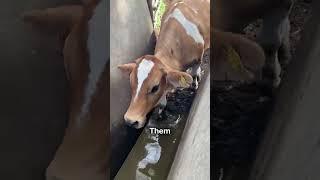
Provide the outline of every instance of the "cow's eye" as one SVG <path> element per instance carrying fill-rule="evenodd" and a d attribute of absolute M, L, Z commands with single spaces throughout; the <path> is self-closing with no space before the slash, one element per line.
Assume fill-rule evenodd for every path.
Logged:
<path fill-rule="evenodd" d="M 159 89 L 159 85 L 157 85 L 153 87 L 150 92 L 152 94 L 156 93 Z"/>

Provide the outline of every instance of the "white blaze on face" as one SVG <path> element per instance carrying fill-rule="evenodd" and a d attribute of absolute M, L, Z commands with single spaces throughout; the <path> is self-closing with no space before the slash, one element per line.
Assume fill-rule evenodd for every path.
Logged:
<path fill-rule="evenodd" d="M 136 93 L 135 98 L 137 97 L 143 84 L 143 83 L 148 76 L 152 69 L 154 65 L 154 62 L 151 61 L 146 59 L 143 59 L 140 63 L 137 70 L 137 81 L 138 81 Z"/>
<path fill-rule="evenodd" d="M 202 35 L 201 35 L 197 26 L 198 25 L 196 25 L 187 19 L 185 17 L 181 11 L 177 8 L 166 18 L 165 22 L 166 22 L 171 18 L 173 18 L 177 20 L 183 27 L 188 35 L 190 36 L 198 43 L 204 44 L 204 40 Z"/>

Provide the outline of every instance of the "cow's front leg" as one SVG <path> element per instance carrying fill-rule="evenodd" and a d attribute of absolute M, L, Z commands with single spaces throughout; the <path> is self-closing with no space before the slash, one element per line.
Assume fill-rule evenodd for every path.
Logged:
<path fill-rule="evenodd" d="M 281 71 L 281 67 L 279 58 L 284 56 L 279 56 L 280 50 L 283 47 L 283 52 L 290 53 L 289 46 L 289 33 L 290 27 L 289 29 L 290 23 L 289 25 L 288 15 L 292 4 L 290 0 L 287 0 L 285 4 L 283 1 L 283 6 L 275 9 L 266 15 L 263 19 L 263 27 L 261 32 L 259 35 L 258 40 L 260 44 L 263 48 L 265 52 L 266 56 L 266 61 L 263 72 L 263 76 L 270 86 L 274 88 L 278 87 L 281 81 L 280 75 Z M 285 62 L 282 59 L 281 62 Z"/>
<path fill-rule="evenodd" d="M 199 64 L 197 64 L 191 67 L 187 70 L 187 74 L 188 72 L 191 76 L 192 74 L 193 79 L 193 83 L 192 86 L 194 89 L 198 89 L 199 85 L 200 80 L 201 82 L 203 72 L 202 71 L 200 62 Z"/>
<path fill-rule="evenodd" d="M 151 115 L 151 119 L 162 119 L 162 113 L 165 108 L 167 104 L 167 102 L 166 95 L 162 96 L 159 100 L 158 103 L 154 109 L 153 110 Z"/>
<path fill-rule="evenodd" d="M 167 104 L 167 100 L 166 95 L 163 95 L 160 99 L 155 109 L 154 108 L 154 112 L 158 114 L 160 116 L 163 111 L 165 108 Z"/>
<path fill-rule="evenodd" d="M 159 105 L 159 110 L 158 112 L 160 115 L 165 108 L 167 104 L 167 99 L 165 94 L 161 99 Z"/>

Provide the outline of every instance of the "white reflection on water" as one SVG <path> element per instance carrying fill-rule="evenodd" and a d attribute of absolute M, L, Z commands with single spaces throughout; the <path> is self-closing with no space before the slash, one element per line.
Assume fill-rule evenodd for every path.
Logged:
<path fill-rule="evenodd" d="M 159 161 L 161 154 L 161 147 L 159 143 L 158 138 L 157 136 L 151 136 L 150 140 L 151 139 L 157 141 L 152 143 L 147 143 L 145 146 L 145 148 L 147 152 L 147 154 L 144 159 L 141 160 L 138 164 L 138 169 L 144 169 L 149 164 L 155 164 Z"/>

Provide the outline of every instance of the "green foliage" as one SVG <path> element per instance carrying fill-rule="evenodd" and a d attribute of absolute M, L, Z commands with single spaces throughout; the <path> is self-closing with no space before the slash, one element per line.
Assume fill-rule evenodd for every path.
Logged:
<path fill-rule="evenodd" d="M 158 30 L 160 30 L 161 24 L 161 20 L 166 8 L 166 6 L 163 0 L 160 0 L 160 3 L 158 9 L 156 10 L 155 17 L 154 28 Z"/>

